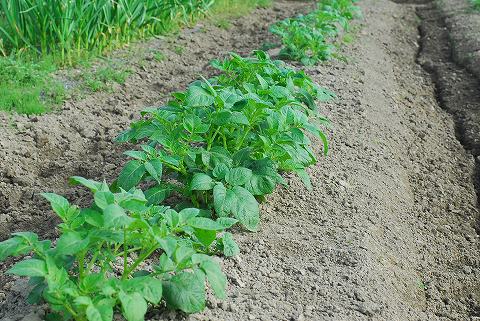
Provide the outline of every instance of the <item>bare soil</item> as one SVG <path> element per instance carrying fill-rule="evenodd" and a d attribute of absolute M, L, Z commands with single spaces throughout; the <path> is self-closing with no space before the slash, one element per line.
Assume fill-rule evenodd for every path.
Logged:
<path fill-rule="evenodd" d="M 349 62 L 332 61 L 306 70 L 317 82 L 335 91 L 339 97 L 336 101 L 319 106 L 334 124 L 329 130 L 332 148 L 329 156 L 310 169 L 314 190 L 309 193 L 293 175 L 286 177 L 290 184 L 290 189 L 279 188 L 262 206 L 262 227 L 259 233 L 235 232 L 242 252 L 237 258 L 221 260 L 229 280 L 227 301 L 210 300 L 204 313 L 188 316 L 159 308 L 148 315 L 153 320 L 455 320 L 478 320 L 480 309 L 480 240 L 475 228 L 479 212 L 474 185 L 475 160 L 470 151 L 465 149 L 457 138 L 454 118 L 444 110 L 437 99 L 438 91 L 430 76 L 416 60 L 423 47 L 415 5 L 373 0 L 365 0 L 360 3 L 364 13 L 361 30 L 344 52 Z M 88 202 L 90 195 L 66 185 L 66 178 L 71 175 L 111 179 L 125 160 L 121 153 L 128 146 L 111 144 L 111 140 L 146 106 L 160 103 L 168 92 L 183 88 L 200 73 L 212 73 L 206 66 L 208 60 L 234 50 L 244 54 L 272 39 L 265 30 L 271 22 L 306 9 L 306 2 L 276 2 L 273 9 L 262 9 L 235 22 L 229 32 L 209 25 L 184 31 L 178 41 L 186 48 L 181 56 L 171 53 L 163 64 L 152 60 L 143 68 L 137 65 L 135 75 L 113 95 L 101 94 L 67 104 L 58 113 L 32 118 L 15 116 L 16 128 L 6 125 L 0 133 L 0 240 L 15 230 L 33 229 L 45 237 L 55 237 L 53 215 L 38 195 L 45 191 L 54 191 L 81 202 Z M 44 307 L 28 308 L 24 302 L 25 282 L 0 275 L 0 321 L 36 320 L 44 314 Z M 1 274 L 7 269 L 5 263 L 0 269 Z M 146 45 L 159 45 L 155 40 Z"/>

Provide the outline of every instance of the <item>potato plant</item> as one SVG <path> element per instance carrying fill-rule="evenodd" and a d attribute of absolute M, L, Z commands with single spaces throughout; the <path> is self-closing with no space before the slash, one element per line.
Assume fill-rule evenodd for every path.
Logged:
<path fill-rule="evenodd" d="M 327 139 L 317 124 L 328 122 L 319 114 L 314 100 L 327 100 L 333 97 L 332 93 L 318 86 L 304 73 L 288 68 L 280 61 L 272 61 L 264 51 L 256 51 L 253 58 L 243 58 L 235 54 L 223 61 L 214 61 L 212 65 L 221 71 L 220 75 L 209 80 L 205 79 L 192 83 L 185 92 L 173 93 L 173 99 L 160 108 L 151 108 L 142 112 L 146 117 L 132 124 L 131 128 L 118 137 L 118 141 L 144 142 L 140 150 L 125 152 L 133 159 L 126 164 L 115 185 L 127 190 L 143 182 L 147 187 L 145 194 L 149 204 L 159 204 L 173 191 L 187 197 L 194 206 L 214 213 L 215 217 L 234 217 L 249 231 L 257 231 L 259 220 L 258 200 L 273 192 L 277 184 L 285 184 L 279 172 L 292 171 L 298 174 L 306 186 L 310 188 L 310 181 L 305 169 L 317 161 L 308 133 L 323 140 L 325 154 L 328 149 Z M 170 179 L 162 180 L 164 173 Z"/>
<path fill-rule="evenodd" d="M 94 200 L 89 208 L 80 208 L 71 204 L 61 196 L 49 193 L 43 195 L 49 200 L 54 211 L 63 222 L 58 226 L 61 236 L 54 245 L 48 240 L 41 241 L 36 234 L 29 232 L 14 233 L 12 238 L 0 243 L 0 259 L 32 253 L 34 255 L 15 264 L 7 273 L 30 277 L 30 284 L 33 288 L 28 298 L 29 303 L 37 303 L 42 299 L 48 303 L 53 312 L 49 318 L 99 321 L 112 320 L 114 311 L 119 310 L 128 321 L 143 320 L 149 305 L 158 305 L 163 297 L 168 306 L 189 313 L 201 311 L 205 306 L 205 285 L 206 279 L 218 298 L 225 298 L 226 278 L 210 255 L 221 252 L 228 257 L 237 254 L 238 248 L 230 234 L 222 232 L 238 221 L 231 218 L 220 218 L 216 220 L 202 216 L 200 210 L 193 208 L 185 208 L 178 212 L 165 206 L 149 206 L 142 190 L 133 188 L 128 191 L 112 192 L 108 185 L 74 176 L 72 182 L 86 186 L 92 191 Z"/>
<path fill-rule="evenodd" d="M 205 306 L 207 284 L 218 298 L 225 298 L 226 277 L 211 255 L 235 256 L 240 251 L 228 229 L 238 222 L 249 231 L 257 231 L 259 223 L 259 201 L 274 191 L 277 185 L 286 183 L 280 173 L 295 171 L 309 189 L 311 185 L 306 169 L 318 161 L 312 146 L 311 136 L 322 141 L 324 153 L 328 151 L 328 140 L 319 126 L 329 124 L 320 114 L 315 102 L 330 100 L 334 94 L 318 86 L 303 72 L 287 67 L 283 62 L 271 60 L 264 51 L 256 51 L 252 57 L 241 57 L 233 53 L 225 60 L 211 62 L 220 74 L 210 79 L 203 78 L 193 83 L 184 91 L 172 94 L 172 99 L 164 106 L 146 109 L 141 119 L 132 123 L 130 128 L 118 136 L 117 141 L 138 143 L 138 149 L 124 152 L 130 159 L 112 184 L 72 176 L 71 182 L 88 188 L 93 194 L 92 206 L 80 208 L 61 196 L 50 193 L 43 194 L 62 221 L 58 226 L 60 236 L 56 243 L 41 239 L 33 232 L 13 233 L 12 238 L 0 243 L 0 261 L 12 256 L 26 256 L 7 272 L 30 278 L 31 293 L 28 298 L 29 303 L 47 302 L 50 307 L 49 320 L 110 321 L 120 312 L 127 321 L 143 321 L 148 307 L 161 304 L 190 313 L 201 311 Z M 163 202 L 173 193 L 182 198 L 182 202 L 171 208 Z"/>
<path fill-rule="evenodd" d="M 275 24 L 270 27 L 270 31 L 281 38 L 283 46 L 280 52 L 280 57 L 286 59 L 299 61 L 305 65 L 313 65 L 320 61 L 328 60 L 335 56 L 335 51 L 336 47 L 334 42 L 342 30 L 347 31 L 349 27 L 349 21 L 361 15 L 359 9 L 355 4 L 356 0 L 325 0 L 318 3 L 318 8 L 314 11 L 306 15 L 300 15 L 294 18 L 289 18 Z"/>

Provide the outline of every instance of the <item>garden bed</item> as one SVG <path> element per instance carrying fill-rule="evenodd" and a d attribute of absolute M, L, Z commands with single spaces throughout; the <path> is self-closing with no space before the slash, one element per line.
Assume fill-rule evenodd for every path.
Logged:
<path fill-rule="evenodd" d="M 228 279 L 227 299 L 223 302 L 209 296 L 208 307 L 203 313 L 187 316 L 161 308 L 150 312 L 149 317 L 156 320 L 465 320 L 478 315 L 480 279 L 479 239 L 475 229 L 478 210 L 473 180 L 474 160 L 456 138 L 454 120 L 437 103 L 434 85 L 429 76 L 416 61 L 419 44 L 415 6 L 365 0 L 361 5 L 365 17 L 353 43 L 342 52 L 349 62 L 335 61 L 304 69 L 321 85 L 333 90 L 339 97 L 333 102 L 319 104 L 332 123 L 330 154 L 309 170 L 313 186 L 309 192 L 294 175 L 286 175 L 290 188 L 279 187 L 262 206 L 262 224 L 258 234 L 238 230 L 233 233 L 242 250 L 238 257 L 221 260 Z M 74 175 L 111 180 L 126 160 L 121 154 L 128 146 L 111 143 L 113 138 L 131 122 L 145 106 L 161 104 L 168 92 L 182 89 L 200 73 L 213 72 L 207 65 L 209 60 L 232 50 L 245 54 L 274 39 L 267 32 L 268 25 L 280 19 L 306 10 L 307 3 L 280 1 L 271 9 L 260 9 L 234 23 L 229 31 L 208 25 L 187 30 L 171 45 L 164 63 L 147 58 L 145 63 L 132 62 L 135 71 L 132 77 L 112 94 L 97 94 L 78 101 L 68 102 L 56 113 L 33 117 L 3 115 L 2 122 L 11 124 L 0 131 L 0 157 L 2 161 L 0 180 L 0 238 L 4 239 L 13 231 L 32 230 L 44 237 L 56 237 L 55 219 L 39 192 L 57 192 L 87 205 L 90 194 L 66 185 L 66 177 Z M 0 319 L 17 320 L 27 315 L 30 320 L 43 313 L 43 308 L 30 308 L 24 303 L 25 282 L 5 276 L 6 264 L 0 266 Z M 145 44 L 149 48 L 165 44 L 156 40 Z M 185 48 L 180 56 L 174 49 L 177 45 Z M 316 153 L 321 154 L 321 145 L 317 142 Z"/>

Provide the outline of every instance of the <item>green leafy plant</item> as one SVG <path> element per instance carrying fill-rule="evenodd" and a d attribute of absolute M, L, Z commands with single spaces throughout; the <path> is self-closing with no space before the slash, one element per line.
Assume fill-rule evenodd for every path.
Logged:
<path fill-rule="evenodd" d="M 48 76 L 51 71 L 55 70 L 54 64 L 47 59 L 42 62 L 38 63 L 26 60 L 16 59 L 9 57 L 2 57 L 0 60 L 0 111 L 14 112 L 26 114 L 41 114 L 48 111 L 53 107 L 59 104 L 64 100 L 65 92 L 63 85 L 58 81 Z"/>
<path fill-rule="evenodd" d="M 236 255 L 239 250 L 230 233 L 221 233 L 238 221 L 231 218 L 220 218 L 216 220 L 203 216 L 200 210 L 193 208 L 184 208 L 178 212 L 165 206 L 149 206 L 143 192 L 137 189 L 113 193 L 106 183 L 101 183 L 74 176 L 70 181 L 88 187 L 93 193 L 94 203 L 88 208 L 80 209 L 61 196 L 49 193 L 43 195 L 63 222 L 58 226 L 61 235 L 54 246 L 49 240 L 40 241 L 36 234 L 29 232 L 14 233 L 12 238 L 0 243 L 0 259 L 32 253 L 29 257 L 15 264 L 7 273 L 30 277 L 30 284 L 33 288 L 28 298 L 30 303 L 37 303 L 43 300 L 49 304 L 53 314 L 62 319 L 89 320 L 112 320 L 114 311 L 118 309 L 128 321 L 143 320 L 149 305 L 158 305 L 163 298 L 168 306 L 190 313 L 201 311 L 205 305 L 205 283 L 207 279 L 215 295 L 220 298 L 225 298 L 226 279 L 219 266 L 209 255 L 222 252 L 226 256 Z"/>
<path fill-rule="evenodd" d="M 3 44 L 0 48 L 7 53 L 27 51 L 38 54 L 42 56 L 51 55 L 63 64 L 70 65 L 86 56 L 99 55 L 104 51 L 128 43 L 134 39 L 144 38 L 150 35 L 161 34 L 173 29 L 180 24 L 189 22 L 193 16 L 204 15 L 213 2 L 209 0 L 167 0 L 163 1 L 147 0 L 125 0 L 113 1 L 109 0 L 79 1 L 51 0 L 47 1 L 37 0 L 0 1 L 0 39 Z"/>
<path fill-rule="evenodd" d="M 256 51 L 253 57 L 244 57 L 234 54 L 222 61 L 213 61 L 212 65 L 221 72 L 218 76 L 193 82 L 186 91 L 172 94 L 172 99 L 165 106 L 144 110 L 142 119 L 132 123 L 130 128 L 118 136 L 117 141 L 140 143 L 139 149 L 124 152 L 131 158 L 122 169 L 117 179 L 110 185 L 78 177 L 71 177 L 71 183 L 86 186 L 93 194 L 92 205 L 84 209 L 71 204 L 61 196 L 49 193 L 43 195 L 63 222 L 58 226 L 60 236 L 54 245 L 50 240 L 40 240 L 36 234 L 29 232 L 14 233 L 12 238 L 0 243 L 0 261 L 12 256 L 30 255 L 14 265 L 7 273 L 29 277 L 32 290 L 28 299 L 31 303 L 45 301 L 50 305 L 52 319 L 100 321 L 112 320 L 114 312 L 119 312 L 129 321 L 143 320 L 149 306 L 158 305 L 163 299 L 168 307 L 191 313 L 201 311 L 205 306 L 206 282 L 218 298 L 225 298 L 226 278 L 211 255 L 234 256 L 240 251 L 231 234 L 225 231 L 238 222 L 251 231 L 257 231 L 259 222 L 259 202 L 279 184 L 286 184 L 280 174 L 284 171 L 295 171 L 309 189 L 311 185 L 306 169 L 317 162 L 310 138 L 315 137 L 323 142 L 324 154 L 328 152 L 327 138 L 318 126 L 329 124 L 317 108 L 316 101 L 325 101 L 334 97 L 333 93 L 318 86 L 303 72 L 287 67 L 282 61 L 273 61 L 264 51 Z M 173 192 L 183 200 L 173 208 L 164 205 Z"/>
<path fill-rule="evenodd" d="M 116 83 L 120 84 L 124 84 L 127 78 L 131 74 L 131 70 L 123 66 L 107 66 L 98 69 L 94 71 L 88 71 L 82 74 L 81 79 L 85 88 L 90 91 L 94 92 L 101 91 L 108 91 L 112 89 L 112 85 Z"/>
<path fill-rule="evenodd" d="M 117 140 L 134 142 L 145 141 L 141 151 L 129 151 L 125 153 L 133 159 L 127 163 L 119 175 L 116 185 L 127 190 L 144 181 L 146 198 L 152 204 L 159 204 L 173 191 L 188 198 L 193 205 L 213 211 L 217 217 L 234 217 L 251 232 L 257 230 L 259 219 L 258 200 L 273 192 L 277 184 L 285 184 L 278 171 L 295 171 L 309 188 L 310 181 L 305 169 L 317 161 L 306 132 L 321 139 L 326 154 L 328 150 L 327 139 L 315 122 L 326 124 L 327 120 L 319 115 L 314 100 L 327 100 L 333 97 L 332 93 L 317 86 L 305 73 L 288 68 L 281 61 L 273 61 L 263 51 L 257 51 L 253 58 L 243 58 L 235 54 L 223 61 L 215 61 L 211 64 L 221 71 L 220 75 L 211 79 L 194 82 L 186 91 L 172 94 L 174 98 L 163 107 L 146 109 L 142 114 L 147 117 L 131 124 L 131 128 L 120 135 Z M 168 180 L 161 179 L 166 172 Z"/>
<path fill-rule="evenodd" d="M 335 52 L 336 46 L 334 41 L 342 31 L 348 31 L 349 25 L 349 21 L 361 15 L 358 7 L 353 4 L 357 1 L 351 0 L 324 0 L 318 3 L 318 8 L 314 11 L 306 15 L 300 15 L 294 18 L 289 18 L 275 24 L 270 27 L 270 31 L 281 38 L 283 46 L 280 52 L 280 57 L 287 59 L 299 61 L 305 65 L 312 65 L 320 61 L 328 60 L 335 56 Z"/>

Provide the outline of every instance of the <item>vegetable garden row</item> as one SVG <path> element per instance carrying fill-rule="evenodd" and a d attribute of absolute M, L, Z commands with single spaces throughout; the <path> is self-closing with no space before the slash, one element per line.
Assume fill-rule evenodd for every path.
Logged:
<path fill-rule="evenodd" d="M 233 53 L 226 59 L 211 62 L 220 74 L 210 79 L 203 78 L 192 83 L 185 91 L 173 93 L 172 98 L 165 106 L 144 110 L 142 118 L 118 136 L 118 141 L 137 143 L 138 148 L 124 153 L 130 158 L 114 183 L 98 182 L 80 177 L 72 177 L 71 182 L 88 188 L 93 193 L 93 202 L 89 208 L 80 208 L 58 195 L 49 193 L 43 194 L 62 221 L 58 228 L 61 235 L 57 241 L 41 240 L 32 232 L 14 233 L 12 238 L 0 243 L 0 261 L 12 256 L 31 255 L 13 266 L 8 273 L 29 277 L 33 289 L 28 298 L 30 303 L 47 302 L 51 309 L 50 319 L 103 321 L 112 320 L 114 311 L 121 312 L 128 321 L 144 320 L 149 305 L 158 305 L 163 299 L 168 307 L 190 313 L 201 311 L 205 308 L 207 283 L 218 298 L 225 298 L 227 280 L 213 255 L 235 256 L 240 250 L 228 229 L 237 224 L 252 232 L 259 228 L 259 203 L 280 184 L 286 185 L 281 172 L 295 172 L 309 189 L 310 183 L 306 168 L 318 162 L 309 137 L 315 137 L 323 143 L 325 155 L 328 150 L 327 138 L 319 126 L 329 123 L 318 111 L 316 101 L 327 101 L 335 95 L 314 83 L 309 76 L 288 66 L 283 61 L 273 60 L 263 51 L 257 51 L 250 57 L 242 57 Z M 280 56 L 310 64 L 331 58 L 342 31 L 348 28 L 348 21 L 360 14 L 352 0 L 323 0 L 312 13 L 283 21 L 272 26 L 271 31 L 281 36 L 283 46 Z"/>

